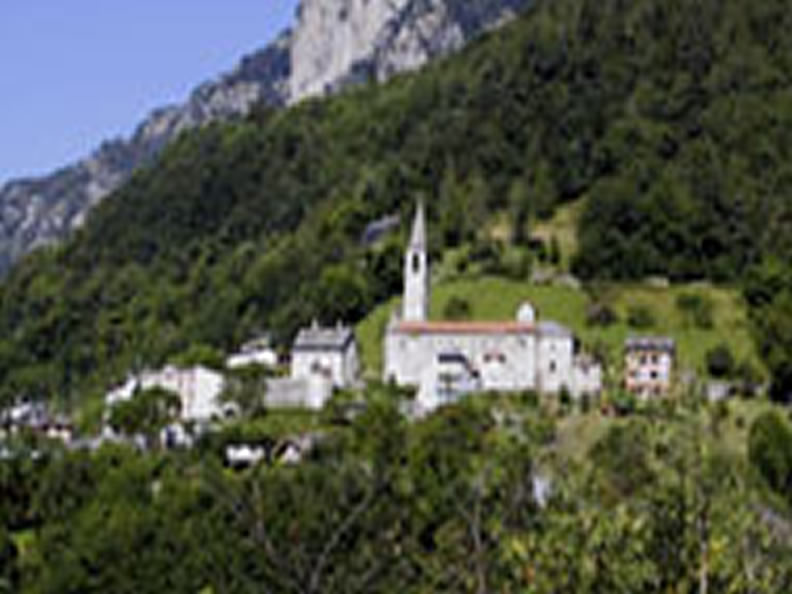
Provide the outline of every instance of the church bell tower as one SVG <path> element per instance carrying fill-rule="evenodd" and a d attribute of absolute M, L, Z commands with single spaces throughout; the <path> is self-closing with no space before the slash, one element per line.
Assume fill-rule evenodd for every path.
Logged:
<path fill-rule="evenodd" d="M 404 273 L 404 289 L 402 317 L 404 321 L 420 322 L 428 320 L 429 307 L 430 281 L 427 251 L 425 214 L 423 202 L 418 202 L 409 243 L 405 254 Z"/>

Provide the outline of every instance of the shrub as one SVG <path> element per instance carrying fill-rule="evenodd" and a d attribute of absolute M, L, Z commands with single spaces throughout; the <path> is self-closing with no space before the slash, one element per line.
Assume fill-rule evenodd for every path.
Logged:
<path fill-rule="evenodd" d="M 676 302 L 677 308 L 686 320 L 687 323 L 691 323 L 696 327 L 703 329 L 711 329 L 714 325 L 713 317 L 714 303 L 710 298 L 695 294 L 689 293 L 683 293 L 678 296 Z"/>
<path fill-rule="evenodd" d="M 503 251 L 503 246 L 501 242 L 489 239 L 484 240 L 478 240 L 474 242 L 471 248 L 469 256 L 470 261 L 481 266 L 482 272 L 487 273 L 498 273 L 501 271 Z"/>
<path fill-rule="evenodd" d="M 755 420 L 750 430 L 748 441 L 749 459 L 772 489 L 781 494 L 790 495 L 789 491 L 792 486 L 792 433 L 787 422 L 775 411 L 765 413 Z"/>
<path fill-rule="evenodd" d="M 17 569 L 18 551 L 14 542 L 4 526 L 0 524 L 0 592 L 5 592 L 7 587 L 9 592 L 14 591 L 13 587 L 17 584 L 19 576 Z"/>
<path fill-rule="evenodd" d="M 621 392 L 614 397 L 612 403 L 616 413 L 621 416 L 626 416 L 634 413 L 637 407 L 637 401 L 635 396 L 627 392 Z"/>
<path fill-rule="evenodd" d="M 528 415 L 525 420 L 523 426 L 524 433 L 532 443 L 543 446 L 548 446 L 555 442 L 557 436 L 555 424 L 551 419 L 543 415 Z"/>
<path fill-rule="evenodd" d="M 750 398 L 756 395 L 758 385 L 761 381 L 760 374 L 754 365 L 749 360 L 742 360 L 737 366 L 734 371 L 734 376 L 739 379 L 739 389 L 742 396 Z"/>
<path fill-rule="evenodd" d="M 562 387 L 559 393 L 559 403 L 563 409 L 567 410 L 571 408 L 572 402 L 572 398 L 571 394 L 569 390 L 566 386 L 562 386 Z"/>
<path fill-rule="evenodd" d="M 724 378 L 729 377 L 734 373 L 735 363 L 734 358 L 728 346 L 724 344 L 720 344 L 706 353 L 706 361 L 709 374 L 713 377 L 718 378 Z"/>
<path fill-rule="evenodd" d="M 651 444 L 645 423 L 633 420 L 627 424 L 614 426 L 593 446 L 589 456 L 603 480 L 603 485 L 618 497 L 628 496 L 644 488 L 652 482 L 654 477 L 650 463 Z"/>
<path fill-rule="evenodd" d="M 204 344 L 193 344 L 184 351 L 177 355 L 171 358 L 169 362 L 180 367 L 204 366 L 216 370 L 220 370 L 224 369 L 225 363 L 225 358 L 222 352 L 215 348 Z"/>
<path fill-rule="evenodd" d="M 519 400 L 524 406 L 532 408 L 538 408 L 539 404 L 539 397 L 538 393 L 534 390 L 529 390 L 522 392 L 519 396 Z"/>
<path fill-rule="evenodd" d="M 642 305 L 638 305 L 634 306 L 631 306 L 628 311 L 627 321 L 629 326 L 640 329 L 650 328 L 655 325 L 655 318 L 653 312 L 648 306 Z"/>
<path fill-rule="evenodd" d="M 529 251 L 521 249 L 512 249 L 505 252 L 501 260 L 502 273 L 508 278 L 515 280 L 525 280 L 530 278 L 532 269 L 532 256 Z"/>
<path fill-rule="evenodd" d="M 710 417 L 713 431 L 717 434 L 719 434 L 724 422 L 729 418 L 730 413 L 729 404 L 725 401 L 721 400 L 721 401 L 716 402 L 710 411 Z"/>
<path fill-rule="evenodd" d="M 596 326 L 605 327 L 611 326 L 619 321 L 618 315 L 616 313 L 613 308 L 606 304 L 598 302 L 594 302 L 587 306 L 586 315 L 586 322 L 588 326 L 592 327 Z"/>
<path fill-rule="evenodd" d="M 452 296 L 446 304 L 443 313 L 444 317 L 449 320 L 465 320 L 470 318 L 472 314 L 472 310 L 470 304 L 466 299 L 456 296 Z"/>
<path fill-rule="evenodd" d="M 548 249 L 543 239 L 535 237 L 533 237 L 529 240 L 528 245 L 529 249 L 535 254 L 540 263 L 546 263 L 548 259 L 549 254 Z"/>
<path fill-rule="evenodd" d="M 561 251 L 559 241 L 554 235 L 550 240 L 549 260 L 551 264 L 555 265 L 559 265 L 561 261 Z"/>

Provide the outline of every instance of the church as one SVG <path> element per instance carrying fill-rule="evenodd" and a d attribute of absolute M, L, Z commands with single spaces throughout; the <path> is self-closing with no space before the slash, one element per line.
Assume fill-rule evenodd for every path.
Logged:
<path fill-rule="evenodd" d="M 384 381 L 416 389 L 416 404 L 421 411 L 428 411 L 474 392 L 518 392 L 532 390 L 542 393 L 558 393 L 565 388 L 574 396 L 600 393 L 602 386 L 602 367 L 588 357 L 577 352 L 575 337 L 569 329 L 553 321 L 539 321 L 531 304 L 525 303 L 519 309 L 514 320 L 498 321 L 430 321 L 428 316 L 430 299 L 430 267 L 428 259 L 426 219 L 423 204 L 418 204 L 409 243 L 404 257 L 404 291 L 401 312 L 395 312 L 387 328 L 384 340 Z"/>

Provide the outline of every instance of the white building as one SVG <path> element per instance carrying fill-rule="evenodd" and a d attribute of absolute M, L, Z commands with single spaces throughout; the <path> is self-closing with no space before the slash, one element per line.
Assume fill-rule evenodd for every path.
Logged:
<path fill-rule="evenodd" d="M 531 304 L 523 304 L 513 321 L 489 322 L 472 321 L 468 322 L 429 321 L 430 275 L 426 244 L 426 225 L 423 207 L 419 204 L 405 257 L 404 274 L 404 296 L 401 316 L 394 316 L 386 331 L 384 349 L 384 380 L 417 389 L 417 402 L 420 409 L 430 410 L 444 403 L 455 400 L 465 393 L 484 391 L 511 392 L 534 390 L 546 393 L 556 393 L 566 388 L 574 395 L 599 393 L 602 386 L 601 368 L 590 360 L 577 355 L 572 331 L 552 321 L 537 322 L 535 312 Z"/>
<path fill-rule="evenodd" d="M 252 365 L 259 365 L 271 368 L 278 366 L 278 356 L 276 351 L 272 348 L 270 336 L 263 336 L 245 343 L 240 348 L 238 352 L 233 354 L 226 359 L 226 366 L 230 369 L 236 369 Z"/>
<path fill-rule="evenodd" d="M 676 353 L 676 344 L 672 338 L 662 337 L 632 337 L 625 340 L 625 388 L 632 393 L 643 397 L 665 395 L 670 391 L 673 377 L 673 370 Z"/>
<path fill-rule="evenodd" d="M 159 371 L 147 371 L 129 378 L 126 383 L 112 391 L 106 397 L 106 405 L 112 406 L 120 402 L 132 399 L 137 391 L 155 388 L 161 388 L 177 394 L 180 400 L 182 420 L 204 422 L 225 416 L 225 412 L 219 397 L 225 386 L 224 377 L 216 371 L 200 366 L 184 369 L 173 366 L 169 366 Z"/>
<path fill-rule="evenodd" d="M 309 379 L 317 376 L 329 379 L 334 388 L 342 389 L 352 387 L 359 376 L 359 360 L 356 339 L 352 329 L 339 324 L 334 328 L 322 328 L 315 321 L 312 326 L 301 330 L 296 339 L 292 349 L 291 379 Z"/>
<path fill-rule="evenodd" d="M 308 377 L 290 378 L 273 378 L 268 380 L 265 401 L 267 407 L 275 409 L 298 409 L 321 410 L 333 394 L 333 384 L 331 379 L 320 374 L 313 374 Z"/>

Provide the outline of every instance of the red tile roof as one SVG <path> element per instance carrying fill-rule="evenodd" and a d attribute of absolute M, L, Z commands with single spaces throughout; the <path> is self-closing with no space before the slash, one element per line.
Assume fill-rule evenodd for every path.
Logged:
<path fill-rule="evenodd" d="M 435 321 L 425 322 L 403 322 L 396 324 L 395 331 L 407 334 L 526 334 L 535 332 L 535 325 L 527 323 L 514 321 L 472 322 Z"/>

